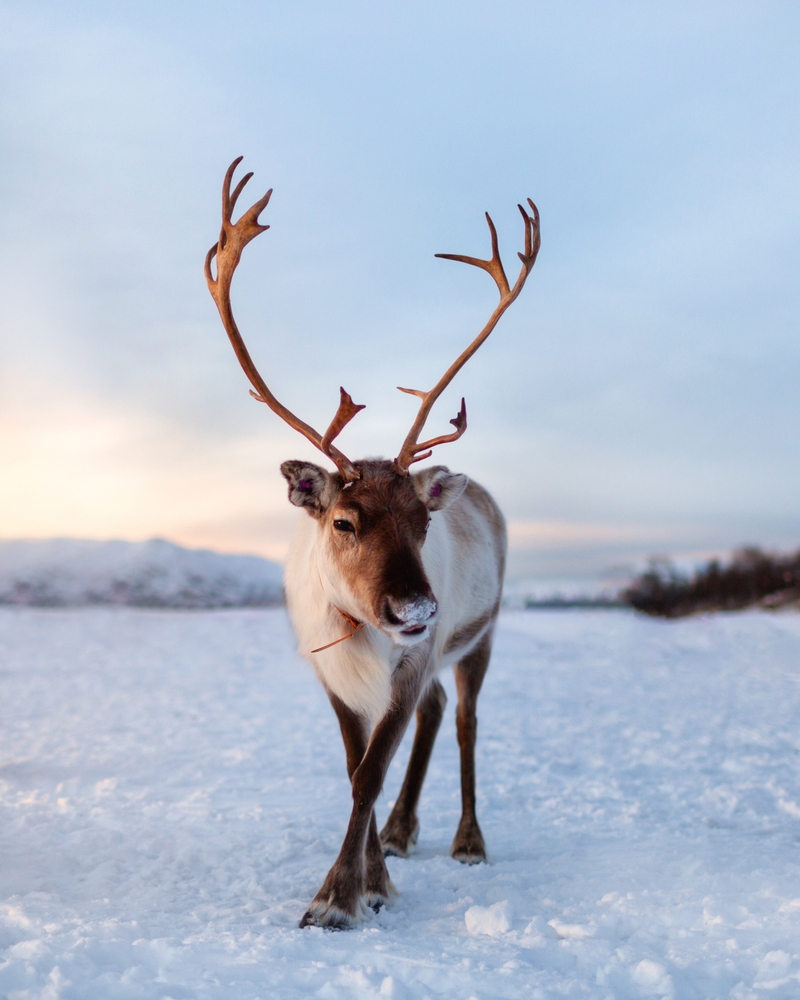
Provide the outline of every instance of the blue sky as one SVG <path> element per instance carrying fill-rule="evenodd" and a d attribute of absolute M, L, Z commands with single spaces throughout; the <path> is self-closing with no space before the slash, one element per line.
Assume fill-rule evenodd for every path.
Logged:
<path fill-rule="evenodd" d="M 315 427 L 328 425 L 341 383 L 367 408 L 341 436 L 350 457 L 396 453 L 414 415 L 414 402 L 393 387 L 431 385 L 482 325 L 495 303 L 495 288 L 486 274 L 432 257 L 437 251 L 483 255 L 489 250 L 483 211 L 493 213 L 509 271 L 523 235 L 515 203 L 532 196 L 542 213 L 543 249 L 523 295 L 435 408 L 428 427 L 439 434 L 466 395 L 471 427 L 459 443 L 441 448 L 436 458 L 492 489 L 512 522 L 512 573 L 592 573 L 651 552 L 706 552 L 754 541 L 771 547 L 800 545 L 798 261 L 800 246 L 799 9 L 791 3 L 213 3 L 61 4 L 31 1 L 0 6 L 0 227 L 0 280 L 4 305 L 0 346 L 0 536 L 160 537 L 191 544 L 281 556 L 293 519 L 276 466 L 286 457 L 317 458 L 313 448 L 251 400 L 202 280 L 202 258 L 218 232 L 220 178 L 235 155 L 256 174 L 244 198 L 276 189 L 264 219 L 273 227 L 248 249 L 233 286 L 236 313 L 258 365 L 277 395 Z"/>

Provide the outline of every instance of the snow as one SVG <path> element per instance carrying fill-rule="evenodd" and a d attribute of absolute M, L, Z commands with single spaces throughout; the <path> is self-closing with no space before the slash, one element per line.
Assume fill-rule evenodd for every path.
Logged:
<path fill-rule="evenodd" d="M 493 999 L 498 998 L 790 998 L 800 994 L 800 616 L 753 613 L 663 622 L 620 611 L 504 612 L 479 707 L 479 813 L 492 863 L 463 867 L 446 854 L 460 814 L 453 691 L 421 801 L 419 844 L 410 858 L 387 860 L 400 899 L 353 932 L 335 933 L 296 925 L 338 851 L 350 808 L 343 751 L 331 708 L 307 664 L 298 659 L 283 609 L 190 612 L 105 608 L 63 610 L 3 607 L 0 611 L 0 995 L 6 998 L 281 998 Z M 399 788 L 409 740 L 390 769 L 379 821 Z"/>
<path fill-rule="evenodd" d="M 469 907 L 465 913 L 465 921 L 467 932 L 472 935 L 482 934 L 494 937 L 499 936 L 510 930 L 512 926 L 509 911 L 509 901 L 505 900 L 487 907 L 476 905 Z"/>
<path fill-rule="evenodd" d="M 277 564 L 255 556 L 225 555 L 205 550 L 191 550 L 160 539 L 143 542 L 105 541 L 62 538 L 58 539 L 0 541 L 0 603 L 49 607 L 109 604 L 149 607 L 197 608 L 274 605 L 282 602 L 282 569 Z"/>

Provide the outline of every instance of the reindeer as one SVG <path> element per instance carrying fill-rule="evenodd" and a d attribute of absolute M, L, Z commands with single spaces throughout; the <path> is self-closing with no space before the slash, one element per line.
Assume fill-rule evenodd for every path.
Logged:
<path fill-rule="evenodd" d="M 251 172 L 230 189 L 241 156 L 230 165 L 223 183 L 221 236 L 205 259 L 205 276 L 237 358 L 253 387 L 250 395 L 263 402 L 335 464 L 335 474 L 306 461 L 286 461 L 281 466 L 291 504 L 306 510 L 292 545 L 285 576 L 287 602 L 301 654 L 310 661 L 329 698 L 340 725 L 354 804 L 340 853 L 299 925 L 349 929 L 396 895 L 383 855 L 407 856 L 418 835 L 417 803 L 447 698 L 436 673 L 452 664 L 458 693 L 457 732 L 461 758 L 462 813 L 450 854 L 466 864 L 486 861 L 486 849 L 475 811 L 476 702 L 488 664 L 501 593 L 506 551 L 505 520 L 488 492 L 464 476 L 437 465 L 410 475 L 411 465 L 429 457 L 434 447 L 459 439 L 467 427 L 464 399 L 450 433 L 417 443 L 432 407 L 452 379 L 490 334 L 503 314 L 521 292 L 540 247 L 539 213 L 529 198 L 530 214 L 520 205 L 526 244 L 517 281 L 510 287 L 500 258 L 495 226 L 487 213 L 493 256 L 488 260 L 449 254 L 436 255 L 487 270 L 497 285 L 501 299 L 482 330 L 429 392 L 400 388 L 422 400 L 417 415 L 396 459 L 351 462 L 332 442 L 361 409 L 342 387 L 338 411 L 323 435 L 290 412 L 272 393 L 252 362 L 233 316 L 229 286 L 245 245 L 269 227 L 258 222 L 272 195 L 271 189 L 233 224 L 231 214 Z M 374 808 L 390 763 L 415 711 L 416 730 L 408 767 L 398 798 L 379 835 Z"/>

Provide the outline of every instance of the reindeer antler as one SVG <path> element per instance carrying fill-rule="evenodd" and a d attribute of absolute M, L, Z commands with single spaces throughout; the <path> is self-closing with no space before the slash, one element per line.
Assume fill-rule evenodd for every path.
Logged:
<path fill-rule="evenodd" d="M 509 286 L 499 253 L 496 229 L 488 212 L 486 218 L 491 235 L 492 255 L 490 260 L 450 254 L 436 254 L 437 257 L 464 262 L 484 269 L 493 277 L 500 294 L 500 301 L 481 332 L 449 368 L 435 386 L 427 392 L 399 387 L 400 391 L 418 396 L 422 402 L 416 418 L 394 463 L 397 471 L 406 476 L 411 464 L 429 457 L 434 446 L 457 440 L 467 428 L 465 401 L 462 397 L 460 413 L 450 422 L 457 429 L 453 432 L 418 444 L 417 441 L 435 402 L 458 372 L 489 336 L 503 314 L 519 295 L 534 264 L 541 244 L 539 212 L 535 204 L 528 198 L 528 204 L 532 212 L 531 217 L 522 206 L 518 205 L 525 226 L 525 252 L 518 254 L 523 266 L 513 288 Z"/>
<path fill-rule="evenodd" d="M 219 241 L 209 251 L 206 257 L 204 271 L 209 290 L 216 304 L 225 329 L 241 366 L 255 390 L 249 393 L 257 400 L 266 404 L 289 425 L 298 431 L 335 463 L 343 479 L 348 483 L 360 478 L 360 471 L 332 442 L 347 424 L 364 406 L 354 404 L 349 394 L 341 387 L 339 407 L 327 431 L 322 435 L 291 412 L 273 395 L 259 373 L 248 352 L 234 318 L 230 300 L 230 288 L 233 275 L 245 246 L 253 239 L 270 227 L 258 223 L 258 217 L 267 205 L 272 193 L 272 188 L 233 224 L 232 215 L 236 203 L 243 189 L 252 176 L 252 172 L 245 174 L 231 194 L 231 185 L 234 172 L 243 158 L 239 156 L 229 167 L 224 178 L 222 194 L 222 225 Z M 216 256 L 218 277 L 213 277 L 211 265 Z"/>

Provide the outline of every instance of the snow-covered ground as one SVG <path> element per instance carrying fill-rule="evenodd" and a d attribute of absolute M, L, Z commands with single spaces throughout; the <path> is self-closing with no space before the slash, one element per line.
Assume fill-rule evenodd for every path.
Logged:
<path fill-rule="evenodd" d="M 282 609 L 191 613 L 102 608 L 54 611 L 0 608 L 0 997 L 18 998 L 270 998 L 480 998 L 594 997 L 785 998 L 800 996 L 800 616 L 756 613 L 662 623 L 620 611 L 505 612 L 480 704 L 479 812 L 491 857 L 490 865 L 464 868 L 447 855 L 460 810 L 452 696 L 422 799 L 419 849 L 409 860 L 388 859 L 401 898 L 358 930 L 344 934 L 296 927 L 338 849 L 350 808 L 343 754 L 333 715 L 309 667 L 297 658 Z M 399 785 L 402 763 L 397 760 L 379 807 L 382 820 Z"/>
<path fill-rule="evenodd" d="M 282 603 L 283 570 L 278 564 L 256 556 L 221 554 L 206 550 L 188 549 L 161 539 L 138 542 L 57 538 L 44 540 L 0 540 L 0 604 L 56 607 L 107 604 L 147 607 L 206 608 L 215 607 L 266 606 Z"/>

